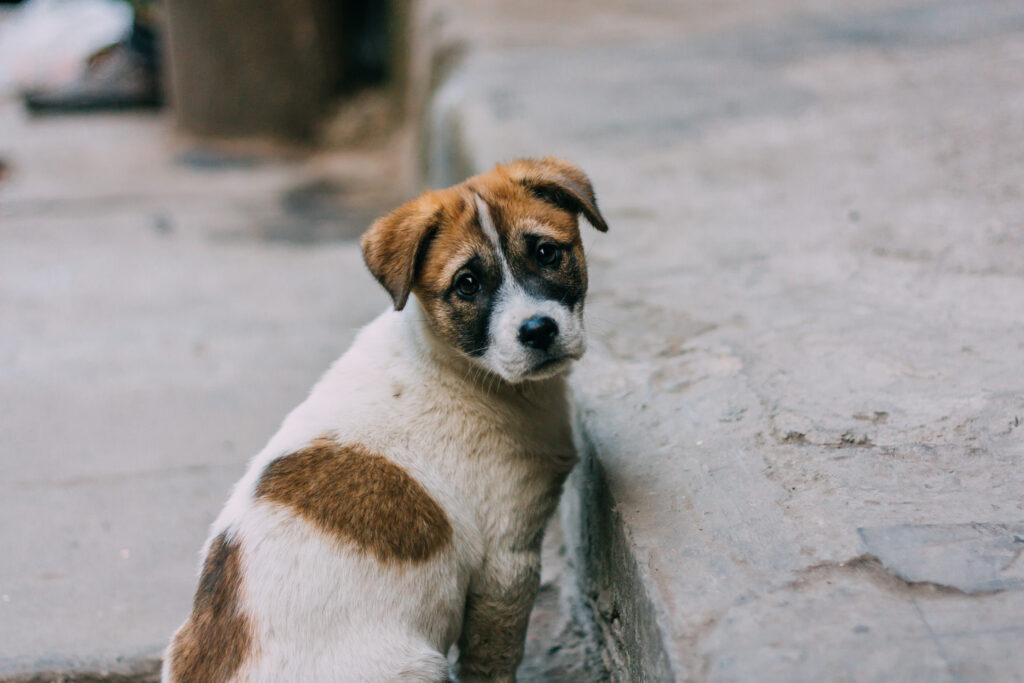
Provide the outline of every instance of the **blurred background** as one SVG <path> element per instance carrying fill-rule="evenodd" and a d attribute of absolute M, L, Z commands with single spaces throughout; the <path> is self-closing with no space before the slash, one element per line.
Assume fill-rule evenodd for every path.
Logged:
<path fill-rule="evenodd" d="M 1024 528 L 1024 219 L 1024 6 L 1012 2 L 924 0 L 595 1 L 401 0 L 6 0 L 0 4 L 0 466 L 0 681 L 155 680 L 161 649 L 188 611 L 204 534 L 247 462 L 361 327 L 390 303 L 363 266 L 357 239 L 373 219 L 427 187 L 446 185 L 518 155 L 559 154 L 589 172 L 612 230 L 607 237 L 584 234 L 591 268 L 591 351 L 573 380 L 586 456 L 546 541 L 543 582 L 519 679 L 526 681 L 677 680 L 1015 680 L 1024 669 L 1024 565 L 1019 560 Z"/>

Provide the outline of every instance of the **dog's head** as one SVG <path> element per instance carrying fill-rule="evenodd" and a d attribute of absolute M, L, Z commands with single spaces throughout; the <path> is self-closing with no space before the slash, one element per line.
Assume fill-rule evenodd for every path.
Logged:
<path fill-rule="evenodd" d="M 589 178 L 576 166 L 556 158 L 520 160 L 473 177 L 448 189 L 429 192 L 376 221 L 363 237 L 362 244 L 367 267 L 390 294 L 397 310 L 403 309 L 411 292 L 416 296 L 434 332 L 465 357 L 510 382 L 549 377 L 562 371 L 585 351 L 583 308 L 587 284 L 587 270 L 577 221 L 580 213 L 598 230 L 607 232 L 607 224 L 599 211 Z"/>

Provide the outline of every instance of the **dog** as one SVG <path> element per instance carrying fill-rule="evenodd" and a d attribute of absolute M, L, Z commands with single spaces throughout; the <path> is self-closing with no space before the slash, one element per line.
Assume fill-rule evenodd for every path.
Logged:
<path fill-rule="evenodd" d="M 554 157 L 506 163 L 447 189 L 428 192 L 375 222 L 361 239 L 366 264 L 395 305 L 363 329 L 251 463 L 210 530 L 191 613 L 167 647 L 162 673 L 164 683 L 218 683 L 228 681 L 448 681 L 450 647 L 458 645 L 457 677 L 461 681 L 513 681 L 522 656 L 528 618 L 539 584 L 541 538 L 575 460 L 565 372 L 586 350 L 583 313 L 588 273 L 579 230 L 580 215 L 600 231 L 608 231 L 589 179 L 579 167 Z"/>

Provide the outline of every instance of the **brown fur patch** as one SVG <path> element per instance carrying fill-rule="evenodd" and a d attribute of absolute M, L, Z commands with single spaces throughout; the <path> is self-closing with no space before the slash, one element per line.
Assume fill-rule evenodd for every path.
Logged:
<path fill-rule="evenodd" d="M 212 683 L 228 681 L 237 671 L 251 651 L 252 645 L 251 629 L 247 616 L 241 612 L 238 603 L 242 577 L 239 545 L 222 533 L 213 541 L 205 560 L 199 584 L 194 599 L 193 613 L 175 635 L 170 650 L 172 680 L 183 683 L 201 681 Z"/>
<path fill-rule="evenodd" d="M 534 196 L 574 213 L 582 213 L 595 228 L 604 233 L 609 228 L 598 208 L 595 194 L 590 180 L 578 166 L 556 157 L 545 157 L 537 159 L 521 159 L 502 167 L 508 176 L 531 191 Z"/>
<path fill-rule="evenodd" d="M 398 560 L 416 562 L 427 560 L 451 541 L 452 527 L 444 511 L 422 486 L 403 469 L 383 456 L 373 453 L 358 444 L 342 445 L 327 439 L 318 439 L 305 448 L 271 462 L 262 475 L 256 490 L 257 497 L 288 506 L 325 531 L 373 555 L 383 562 Z"/>
<path fill-rule="evenodd" d="M 466 210 L 462 195 L 452 189 L 427 193 L 417 199 L 403 205 L 386 216 L 377 220 L 364 235 L 361 243 L 365 262 L 370 271 L 392 297 L 396 309 L 400 311 L 404 307 L 414 282 L 419 267 L 431 242 L 441 226 L 457 221 Z"/>
<path fill-rule="evenodd" d="M 492 246 L 484 235 L 478 221 L 474 196 L 479 195 L 488 206 L 503 247 L 511 262 L 531 260 L 531 255 L 525 253 L 524 235 L 532 233 L 554 240 L 568 250 L 576 264 L 563 276 L 582 291 L 586 291 L 586 269 L 577 216 L 582 212 L 599 230 L 607 230 L 607 226 L 598 209 L 590 182 L 578 167 L 559 159 L 545 158 L 533 160 L 520 160 L 507 165 L 498 165 L 490 171 L 470 178 L 458 185 L 443 191 L 428 193 L 411 204 L 426 203 L 445 218 L 419 264 L 411 286 L 430 311 L 431 305 L 450 286 L 462 263 L 473 253 L 496 262 Z M 536 186 L 556 190 L 564 197 L 574 198 L 572 202 L 559 204 L 543 193 L 533 192 Z"/>
<path fill-rule="evenodd" d="M 540 277 L 559 292 L 557 299 L 574 301 L 582 299 L 587 289 L 587 270 L 576 211 L 555 205 L 534 195 L 528 186 L 518 181 L 503 167 L 471 179 L 466 183 L 487 203 L 489 212 L 497 230 L 506 256 L 515 276 L 520 279 L 531 274 Z M 538 266 L 527 237 L 532 235 L 544 241 L 554 241 L 564 249 L 566 257 L 560 262 L 559 267 L 542 272 Z"/>
<path fill-rule="evenodd" d="M 473 177 L 448 189 L 428 192 L 398 208 L 372 225 L 362 239 L 364 258 L 369 269 L 392 297 L 397 309 L 403 308 L 410 292 L 416 289 L 435 292 L 450 284 L 450 266 L 457 255 L 477 244 L 484 249 L 488 247 L 475 220 L 474 193 L 478 193 L 503 219 L 494 218 L 500 232 L 513 226 L 521 229 L 532 221 L 552 229 L 563 243 L 579 248 L 577 214 L 582 213 L 599 231 L 607 231 L 608 227 L 598 208 L 595 195 L 589 179 L 578 166 L 557 158 L 546 157 L 537 159 L 522 159 Z M 502 234 L 502 242 L 508 242 L 508 235 Z M 430 251 L 441 256 L 430 258 Z"/>
<path fill-rule="evenodd" d="M 363 239 L 364 258 L 371 271 L 392 296 L 397 310 L 403 308 L 411 291 L 422 304 L 433 329 L 452 346 L 471 356 L 483 355 L 488 344 L 487 329 L 494 294 L 502 276 L 494 246 L 483 232 L 477 213 L 476 196 L 484 200 L 499 235 L 501 246 L 517 280 L 529 284 L 541 297 L 557 300 L 572 308 L 582 303 L 587 287 L 587 271 L 578 220 L 580 212 L 599 230 L 607 230 L 590 182 L 581 169 L 568 162 L 550 157 L 521 160 L 495 167 L 448 189 L 428 192 L 374 223 Z M 554 241 L 565 256 L 557 267 L 539 268 L 535 250 L 540 241 Z M 469 272 L 481 283 L 480 294 L 467 301 L 455 295 L 455 282 L 462 272 Z"/>

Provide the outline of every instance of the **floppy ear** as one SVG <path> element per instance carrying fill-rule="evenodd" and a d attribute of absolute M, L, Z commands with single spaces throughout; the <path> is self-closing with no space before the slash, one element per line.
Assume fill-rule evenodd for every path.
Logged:
<path fill-rule="evenodd" d="M 590 224 L 601 232 L 607 232 L 608 226 L 598 208 L 595 194 L 589 179 L 579 167 L 567 161 L 554 157 L 545 157 L 537 159 L 524 159 L 514 162 L 507 167 L 513 178 L 530 191 L 535 197 L 576 214 L 582 213 Z"/>
<path fill-rule="evenodd" d="M 436 233 L 443 216 L 443 207 L 428 194 L 407 203 L 386 216 L 377 220 L 362 237 L 361 243 L 365 262 L 370 271 L 391 296 L 396 310 L 403 310 L 414 282 L 417 270 L 423 259 L 430 242 Z"/>

